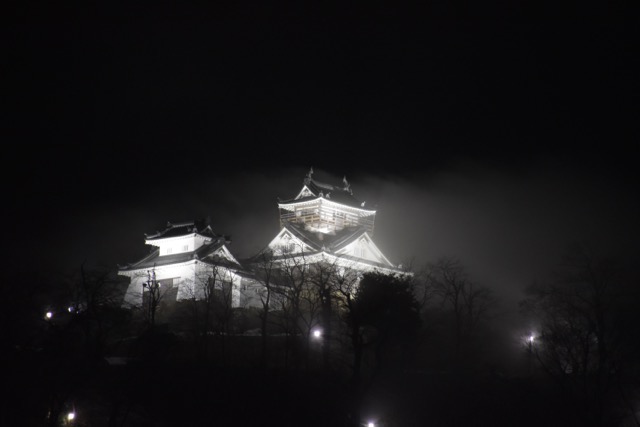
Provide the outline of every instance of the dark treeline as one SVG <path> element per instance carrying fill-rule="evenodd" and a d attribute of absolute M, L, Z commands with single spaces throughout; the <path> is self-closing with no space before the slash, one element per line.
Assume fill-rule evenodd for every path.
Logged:
<path fill-rule="evenodd" d="M 232 305 L 232 291 L 215 265 L 201 278 L 197 295 L 181 301 L 152 288 L 146 289 L 142 307 L 123 307 L 123 295 L 128 283 L 110 269 L 81 266 L 71 276 L 52 280 L 34 280 L 8 287 L 3 311 L 2 351 L 5 373 L 0 426 L 150 426 L 201 425 L 358 426 L 373 422 L 377 426 L 437 425 L 545 426 L 640 426 L 640 360 L 640 294 L 636 273 L 617 258 L 600 257 L 574 247 L 548 277 L 532 284 L 520 305 L 519 317 L 508 316 L 499 297 L 488 284 L 477 283 L 458 259 L 445 258 L 410 268 L 406 275 L 362 274 L 334 264 L 306 264 L 303 257 L 276 265 L 267 255 L 253 265 L 260 292 L 249 290 L 260 303 L 245 307 Z"/>

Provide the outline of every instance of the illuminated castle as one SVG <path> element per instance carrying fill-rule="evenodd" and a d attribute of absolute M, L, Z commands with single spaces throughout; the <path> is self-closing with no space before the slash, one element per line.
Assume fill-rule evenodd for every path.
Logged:
<path fill-rule="evenodd" d="M 282 257 L 304 256 L 306 262 L 313 263 L 323 260 L 330 263 L 336 263 L 362 272 L 375 270 L 389 274 L 402 272 L 389 261 L 372 240 L 376 211 L 365 207 L 365 202 L 360 201 L 355 197 L 345 176 L 342 187 L 319 182 L 313 179 L 313 168 L 304 179 L 302 188 L 293 199 L 278 202 L 281 230 L 268 246 L 273 253 Z"/>
<path fill-rule="evenodd" d="M 388 274 L 404 273 L 392 264 L 372 240 L 376 211 L 366 207 L 365 203 L 356 199 L 345 177 L 342 187 L 314 181 L 312 168 L 304 179 L 302 188 L 293 199 L 278 202 L 280 213 L 280 232 L 259 254 L 242 263 L 227 249 L 230 242 L 226 236 L 215 233 L 206 221 L 195 221 L 172 224 L 168 222 L 165 229 L 146 236 L 145 243 L 154 247 L 153 251 L 140 261 L 119 268 L 119 274 L 131 278 L 125 298 L 125 304 L 134 306 L 142 304 L 148 284 L 157 283 L 164 287 L 165 298 L 173 300 L 197 299 L 201 297 L 203 285 L 214 276 L 229 289 L 232 306 L 257 306 L 259 302 L 260 283 L 253 278 L 252 270 L 260 255 L 270 253 L 276 260 L 297 259 L 309 264 L 325 262 L 362 272 L 377 271 Z"/>
<path fill-rule="evenodd" d="M 174 224 L 168 222 L 164 230 L 146 236 L 145 243 L 154 247 L 153 251 L 140 261 L 119 268 L 118 274 L 131 278 L 125 297 L 125 305 L 136 306 L 142 304 L 147 285 L 159 283 L 162 288 L 165 300 L 182 300 L 202 297 L 202 293 L 211 276 L 230 286 L 232 303 L 235 307 L 240 305 L 240 287 L 243 280 L 244 269 L 227 247 L 230 242 L 227 236 L 217 235 L 206 221 L 193 221 Z"/>

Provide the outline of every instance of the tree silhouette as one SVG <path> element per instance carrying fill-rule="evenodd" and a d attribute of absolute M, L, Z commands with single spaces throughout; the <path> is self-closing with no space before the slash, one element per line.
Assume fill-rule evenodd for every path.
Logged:
<path fill-rule="evenodd" d="M 377 368 L 388 367 L 390 361 L 399 362 L 391 356 L 397 348 L 406 344 L 414 338 L 421 324 L 419 312 L 419 304 L 414 296 L 412 280 L 410 276 L 389 275 L 377 272 L 368 272 L 363 274 L 350 310 L 347 314 L 347 320 L 352 326 L 357 325 L 359 330 L 351 332 L 359 334 L 359 338 L 354 341 L 361 346 L 370 345 L 374 347 Z"/>
<path fill-rule="evenodd" d="M 258 311 L 258 316 L 260 320 L 261 345 L 260 366 L 264 369 L 267 367 L 269 358 L 269 325 L 271 321 L 271 316 L 272 306 L 275 302 L 274 295 L 276 291 L 276 273 L 277 265 L 272 251 L 262 251 L 253 261 L 253 269 L 256 279 L 260 286 L 258 290 L 260 302 L 260 307 Z"/>
<path fill-rule="evenodd" d="M 428 263 L 420 273 L 425 289 L 424 294 L 439 300 L 440 306 L 452 313 L 455 361 L 461 361 L 463 342 L 469 342 L 480 323 L 485 319 L 496 302 L 489 288 L 477 284 L 469 278 L 461 262 L 456 259 L 444 257 L 433 263 Z"/>
<path fill-rule="evenodd" d="M 638 343 L 640 328 L 631 313 L 640 311 L 640 294 L 623 273 L 622 266 L 616 258 L 599 255 L 583 246 L 577 246 L 569 249 L 548 280 L 531 286 L 528 290 L 529 297 L 521 302 L 522 311 L 538 320 L 540 328 L 533 350 L 541 367 L 556 383 L 569 404 L 579 408 L 578 412 L 585 418 L 584 422 L 598 426 L 607 425 L 621 414 L 632 412 L 631 408 L 625 407 L 628 402 L 628 380 L 636 381 L 630 388 L 638 388 Z"/>

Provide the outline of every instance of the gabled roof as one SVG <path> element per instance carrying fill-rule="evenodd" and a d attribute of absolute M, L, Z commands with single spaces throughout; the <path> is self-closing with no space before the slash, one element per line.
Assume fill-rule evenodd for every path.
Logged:
<path fill-rule="evenodd" d="M 166 227 L 163 231 L 156 231 L 156 233 L 149 234 L 145 233 L 146 240 L 153 240 L 190 235 L 191 234 L 198 234 L 204 237 L 213 238 L 211 239 L 224 238 L 227 242 L 231 239 L 227 236 L 219 235 L 214 233 L 207 220 L 193 220 L 195 221 L 183 222 L 174 224 L 168 221 Z"/>
<path fill-rule="evenodd" d="M 288 204 L 314 200 L 319 197 L 323 197 L 328 200 L 351 207 L 370 210 L 365 204 L 354 196 L 346 177 L 343 180 L 343 186 L 338 186 L 320 182 L 312 178 L 313 171 L 309 172 L 304 180 L 304 184 L 301 190 L 295 198 L 280 201 L 279 204 Z"/>
<path fill-rule="evenodd" d="M 119 267 L 119 271 L 129 271 L 149 268 L 182 263 L 192 260 L 198 260 L 202 262 L 210 263 L 231 268 L 241 268 L 240 264 L 227 249 L 225 245 L 225 239 L 218 239 L 204 244 L 194 251 L 162 256 L 159 253 L 159 249 L 156 249 L 144 258 L 138 262 Z M 218 251 L 222 251 L 222 256 L 215 256 Z"/>
<path fill-rule="evenodd" d="M 285 223 L 278 234 L 267 246 L 267 247 L 254 256 L 250 257 L 248 261 L 253 262 L 258 258 L 276 242 L 281 239 L 283 235 L 288 234 L 302 243 L 305 247 L 305 252 L 313 253 L 324 251 L 334 251 L 342 248 L 352 241 L 356 239 L 367 230 L 363 227 L 348 227 L 339 231 L 335 234 L 326 234 L 312 231 L 305 229 L 304 224 L 292 223 Z"/>
<path fill-rule="evenodd" d="M 346 254 L 341 254 L 337 255 L 332 255 L 345 261 L 350 261 L 354 263 L 359 263 L 367 265 L 371 267 L 376 268 L 383 269 L 389 271 L 394 271 L 398 272 L 401 270 L 391 264 L 388 264 L 374 261 L 367 259 L 361 258 Z"/>
<path fill-rule="evenodd" d="M 302 225 L 298 224 L 287 223 L 283 227 L 278 235 L 272 241 L 272 243 L 282 237 L 284 233 L 289 233 L 293 239 L 296 239 L 303 243 L 306 247 L 304 255 L 310 259 L 316 255 L 325 254 L 323 255 L 346 261 L 367 265 L 373 268 L 377 268 L 392 271 L 400 271 L 393 264 L 392 265 L 380 251 L 380 255 L 384 262 L 380 262 L 369 259 L 359 257 L 340 252 L 356 240 L 363 237 L 368 237 L 368 241 L 374 246 L 374 251 L 379 252 L 379 251 L 367 233 L 366 229 L 362 227 L 352 228 L 346 229 L 335 235 L 323 234 L 321 238 L 319 233 L 313 232 L 305 229 Z M 292 253 L 290 254 L 274 254 L 273 260 L 285 259 L 289 257 L 297 257 L 300 253 Z M 260 256 L 268 247 L 256 255 L 244 261 L 250 264 L 260 261 Z"/>
<path fill-rule="evenodd" d="M 323 250 L 323 248 L 329 251 L 336 251 L 341 249 L 367 232 L 366 228 L 361 226 L 357 227 L 347 227 L 333 234 L 328 234 L 311 231 L 306 229 L 303 224 L 293 223 L 284 223 L 283 228 L 289 231 L 294 236 L 298 238 L 306 244 L 317 250 Z"/>
<path fill-rule="evenodd" d="M 361 238 L 365 238 L 372 247 L 372 249 L 384 262 L 380 263 L 365 259 L 342 254 L 340 256 L 346 258 L 365 263 L 394 268 L 392 264 L 377 247 L 369 235 L 367 229 L 362 226 L 345 228 L 333 234 L 325 234 L 311 231 L 306 229 L 303 224 L 291 223 L 285 223 L 282 230 L 287 230 L 294 236 L 318 252 L 322 251 L 337 254 L 355 241 Z"/>

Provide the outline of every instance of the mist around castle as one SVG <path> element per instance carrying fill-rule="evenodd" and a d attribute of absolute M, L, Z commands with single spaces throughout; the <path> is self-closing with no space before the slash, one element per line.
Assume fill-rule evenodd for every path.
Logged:
<path fill-rule="evenodd" d="M 359 197 L 357 181 L 325 182 L 310 168 L 299 180 L 298 192 L 273 201 L 279 224 L 271 239 L 249 257 L 234 254 L 233 239 L 207 217 L 190 220 L 170 219 L 155 230 L 141 231 L 140 246 L 146 246 L 148 254 L 105 269 L 82 263 L 72 275 L 34 288 L 14 288 L 9 296 L 14 303 L 3 314 L 14 327 L 4 331 L 3 352 L 12 371 L 5 386 L 11 393 L 0 419 L 5 425 L 88 426 L 258 425 L 323 426 L 489 425 L 494 426 L 631 426 L 638 422 L 640 339 L 640 299 L 635 272 L 622 258 L 604 256 L 590 246 L 568 246 L 544 281 L 532 281 L 514 309 L 496 289 L 479 280 L 461 258 L 446 256 L 420 263 L 400 262 L 376 244 L 378 207 Z"/>

